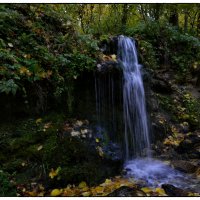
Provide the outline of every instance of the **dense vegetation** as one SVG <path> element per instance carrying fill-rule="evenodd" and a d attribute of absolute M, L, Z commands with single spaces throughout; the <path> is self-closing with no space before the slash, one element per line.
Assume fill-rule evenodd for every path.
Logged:
<path fill-rule="evenodd" d="M 189 126 L 194 131 L 200 129 L 200 108 L 198 99 L 193 97 L 188 91 L 180 88 L 190 85 L 200 87 L 200 4 L 0 4 L 0 11 L 0 117 L 2 121 L 0 127 L 0 183 L 0 196 L 9 196 L 16 195 L 16 188 L 11 184 L 16 177 L 19 195 L 36 196 L 41 189 L 42 197 L 45 193 L 41 188 L 34 192 L 23 192 L 26 186 L 21 183 L 27 182 L 30 174 L 31 178 L 40 174 L 38 179 L 34 180 L 47 185 L 47 190 L 55 187 L 62 187 L 67 184 L 80 183 L 77 188 L 70 185 L 67 189 L 71 195 L 86 196 L 108 194 L 123 184 L 132 187 L 133 183 L 129 183 L 125 180 L 118 177 L 114 180 L 107 179 L 102 187 L 108 186 L 109 192 L 102 192 L 99 186 L 93 188 L 88 192 L 86 183 L 80 181 L 85 181 L 90 185 L 100 184 L 105 178 L 120 172 L 113 165 L 104 151 L 109 142 L 106 136 L 93 135 L 87 142 L 78 139 L 67 137 L 63 139 L 62 131 L 73 130 L 76 135 L 76 127 L 80 128 L 80 132 L 89 132 L 89 126 L 87 122 L 77 121 L 70 118 L 77 115 L 73 112 L 76 108 L 75 102 L 77 97 L 75 91 L 81 92 L 77 86 L 77 82 L 85 81 L 91 77 L 96 69 L 97 64 L 103 60 L 110 59 L 116 61 L 116 55 L 106 55 L 102 53 L 104 44 L 108 45 L 113 37 L 121 34 L 136 38 L 140 62 L 148 72 L 156 76 L 160 73 L 170 72 L 170 78 L 173 94 L 166 92 L 155 93 L 162 111 L 167 112 L 171 118 L 170 123 L 162 116 L 152 112 L 152 118 L 156 120 L 165 128 L 162 129 L 165 138 L 164 145 L 170 145 L 175 148 L 184 141 L 184 137 L 188 139 L 189 135 L 185 136 L 171 124 L 178 124 L 182 127 Z M 68 196 L 65 192 L 58 190 L 51 196 L 57 196 L 61 194 Z M 65 117 L 56 115 L 57 110 L 65 111 Z M 153 195 L 164 195 L 163 190 L 157 189 Z M 14 124 L 9 124 L 10 118 L 14 119 Z M 87 149 L 88 143 L 92 144 L 91 148 Z M 103 172 L 97 167 L 106 168 Z M 50 190 L 46 194 L 50 196 Z M 34 167 L 29 169 L 30 164 Z M 117 162 L 116 166 L 122 164 Z M 144 188 L 143 192 L 148 193 Z M 21 170 L 21 166 L 25 171 Z"/>
<path fill-rule="evenodd" d="M 199 50 L 200 46 L 198 38 L 200 30 L 199 19 L 199 4 L 150 4 L 123 4 L 119 5 L 115 4 L 106 5 L 98 4 L 80 4 L 76 5 L 70 4 L 66 5 L 58 4 L 53 5 L 45 4 L 34 5 L 28 4 L 8 4 L 0 6 L 1 24 L 1 47 L 1 63 L 0 74 L 1 78 L 0 87 L 1 93 L 9 95 L 9 100 L 5 98 L 4 101 L 11 101 L 14 95 L 18 97 L 20 105 L 30 109 L 34 107 L 36 112 L 44 111 L 51 105 L 60 102 L 62 96 L 68 96 L 68 108 L 71 109 L 73 99 L 72 95 L 73 83 L 83 70 L 94 70 L 96 59 L 99 55 L 97 41 L 107 40 L 112 35 L 124 34 L 132 36 L 138 40 L 140 49 L 141 62 L 146 66 L 150 68 L 174 68 L 182 81 L 198 68 L 199 64 Z"/>

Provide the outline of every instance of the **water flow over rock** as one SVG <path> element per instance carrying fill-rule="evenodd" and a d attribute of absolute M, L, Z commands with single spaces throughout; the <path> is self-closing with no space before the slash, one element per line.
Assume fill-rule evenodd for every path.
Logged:
<path fill-rule="evenodd" d="M 118 58 L 120 63 L 123 70 L 123 76 L 124 80 L 123 89 L 123 107 L 124 113 L 125 135 L 125 152 L 126 160 L 133 159 L 131 158 L 145 156 L 151 157 L 150 156 L 149 152 L 150 148 L 149 134 L 147 122 L 147 117 L 145 101 L 145 96 L 143 82 L 141 74 L 141 66 L 138 62 L 137 52 L 135 42 L 133 39 L 124 36 L 120 36 L 118 42 Z"/>

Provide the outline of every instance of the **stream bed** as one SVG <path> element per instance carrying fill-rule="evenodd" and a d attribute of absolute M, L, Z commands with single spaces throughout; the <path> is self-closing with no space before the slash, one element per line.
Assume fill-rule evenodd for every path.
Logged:
<path fill-rule="evenodd" d="M 192 175 L 187 174 L 174 169 L 170 166 L 168 161 L 165 162 L 158 160 L 150 158 L 137 158 L 139 159 L 130 160 L 126 162 L 125 161 L 124 167 L 127 173 L 126 172 L 126 177 L 131 177 L 135 180 L 145 185 L 143 186 L 150 187 L 160 187 L 164 184 L 170 184 L 175 186 L 176 187 L 190 191 L 195 192 L 200 192 L 200 179 L 196 178 Z"/>

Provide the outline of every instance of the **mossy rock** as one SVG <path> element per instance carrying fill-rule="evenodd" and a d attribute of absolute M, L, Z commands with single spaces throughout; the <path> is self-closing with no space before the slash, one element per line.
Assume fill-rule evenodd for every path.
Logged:
<path fill-rule="evenodd" d="M 106 178 L 113 176 L 119 173 L 121 169 L 121 162 L 117 161 L 112 161 L 105 158 L 100 157 L 95 148 L 90 146 L 87 142 L 84 142 L 77 138 L 73 137 L 66 137 L 61 141 L 57 141 L 55 145 L 55 141 L 51 141 L 52 148 L 47 150 L 44 156 L 43 161 L 48 164 L 49 168 L 48 169 L 49 173 L 52 168 L 55 170 L 59 167 L 61 167 L 59 174 L 52 179 L 49 177 L 47 177 L 47 183 L 49 187 L 61 187 L 70 183 L 77 184 L 82 181 L 86 181 L 90 185 L 94 185 L 101 182 Z"/>

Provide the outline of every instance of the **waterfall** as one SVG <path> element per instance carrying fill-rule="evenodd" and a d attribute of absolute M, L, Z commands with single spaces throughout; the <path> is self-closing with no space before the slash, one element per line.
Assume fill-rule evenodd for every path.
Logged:
<path fill-rule="evenodd" d="M 123 36 L 119 36 L 118 43 L 118 59 L 120 63 L 123 70 L 123 114 L 125 130 L 124 129 L 125 139 L 125 156 L 126 160 L 132 159 L 134 157 L 138 157 L 145 156 L 150 157 L 150 149 L 149 132 L 147 122 L 147 116 L 145 100 L 145 96 L 143 82 L 141 74 L 141 66 L 138 62 L 138 58 L 137 53 L 135 42 L 134 40 L 128 37 Z"/>
<path fill-rule="evenodd" d="M 173 169 L 169 164 L 154 158 L 150 155 L 150 142 L 146 106 L 145 99 L 145 95 L 141 71 L 142 67 L 139 63 L 135 41 L 131 38 L 123 36 L 119 36 L 118 39 L 118 53 L 117 51 L 118 63 L 122 70 L 116 67 L 116 71 L 108 71 L 105 73 L 95 73 L 95 88 L 97 127 L 98 127 L 97 131 L 101 136 L 104 132 L 109 135 L 109 140 L 120 144 L 125 160 L 124 165 L 125 177 L 132 178 L 137 182 L 144 184 L 145 187 L 162 187 L 162 184 L 173 184 L 174 186 L 187 189 L 189 185 L 194 191 L 199 192 L 199 180 Z"/>

